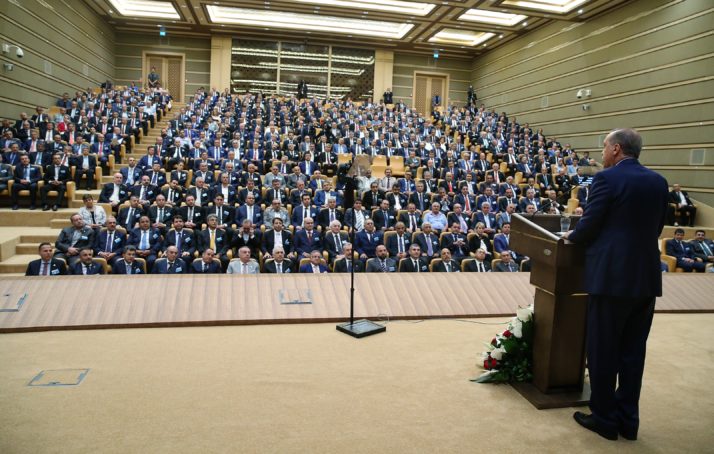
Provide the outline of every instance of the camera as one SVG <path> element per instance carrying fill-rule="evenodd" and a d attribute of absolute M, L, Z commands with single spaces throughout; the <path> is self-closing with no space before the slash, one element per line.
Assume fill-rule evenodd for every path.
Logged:
<path fill-rule="evenodd" d="M 20 48 L 18 47 L 16 51 L 16 56 L 19 58 L 23 58 L 24 56 L 24 51 Z"/>

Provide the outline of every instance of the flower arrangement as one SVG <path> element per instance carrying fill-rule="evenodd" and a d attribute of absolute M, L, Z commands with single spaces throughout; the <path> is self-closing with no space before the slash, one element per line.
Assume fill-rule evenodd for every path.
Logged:
<path fill-rule="evenodd" d="M 532 351 L 533 329 L 533 304 L 525 308 L 518 308 L 516 316 L 509 322 L 506 330 L 492 339 L 490 343 L 486 344 L 487 350 L 482 353 L 484 373 L 471 381 L 479 383 L 528 382 L 532 380 Z"/>

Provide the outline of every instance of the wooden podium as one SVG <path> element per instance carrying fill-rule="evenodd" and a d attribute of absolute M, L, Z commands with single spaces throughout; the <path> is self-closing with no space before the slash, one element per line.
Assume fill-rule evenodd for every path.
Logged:
<path fill-rule="evenodd" d="M 536 287 L 534 302 L 533 382 L 513 384 L 515 388 L 538 409 L 567 407 L 585 405 L 589 402 L 590 386 L 584 382 L 587 294 L 583 291 L 584 257 L 584 247 L 565 241 L 553 232 L 560 232 L 560 215 L 537 214 L 530 216 L 513 214 L 511 226 L 510 246 L 521 255 L 529 256 L 531 264 L 530 282 Z M 579 217 L 570 216 L 571 229 Z"/>

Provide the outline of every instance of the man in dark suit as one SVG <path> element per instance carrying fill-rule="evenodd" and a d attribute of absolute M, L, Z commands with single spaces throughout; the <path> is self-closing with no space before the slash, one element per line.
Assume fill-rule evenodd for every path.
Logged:
<path fill-rule="evenodd" d="M 486 249 L 478 248 L 475 253 L 475 259 L 473 260 L 467 261 L 464 270 L 467 272 L 491 272 L 491 265 L 490 261 L 486 259 Z"/>
<path fill-rule="evenodd" d="M 376 256 L 376 247 L 383 244 L 383 235 L 375 229 L 374 223 L 372 219 L 367 219 L 364 223 L 364 229 L 356 233 L 354 246 L 359 255 L 360 259 L 365 260 Z"/>
<path fill-rule="evenodd" d="M 448 248 L 443 248 L 441 251 L 441 260 L 437 262 L 433 266 L 433 271 L 436 272 L 449 272 L 449 273 L 461 271 L 460 266 L 456 261 L 451 258 L 451 253 Z"/>
<path fill-rule="evenodd" d="M 67 183 L 70 179 L 70 171 L 69 167 L 61 165 L 61 157 L 58 153 L 53 156 L 53 164 L 48 165 L 45 169 L 44 176 L 45 183 L 41 189 L 41 202 L 43 206 L 43 211 L 49 210 L 49 206 L 47 203 L 47 198 L 49 191 L 57 191 L 55 202 L 52 207 L 52 211 L 57 211 L 58 207 L 63 203 Z"/>
<path fill-rule="evenodd" d="M 64 259 L 67 261 L 70 268 L 79 260 L 79 251 L 84 248 L 90 248 L 94 246 L 95 240 L 95 231 L 91 228 L 85 225 L 82 215 L 74 214 L 69 218 L 73 226 L 62 229 L 56 242 L 56 248 L 55 257 Z"/>
<path fill-rule="evenodd" d="M 289 259 L 285 259 L 285 250 L 281 246 L 277 245 L 272 249 L 271 254 L 272 260 L 266 260 L 264 264 L 264 272 L 270 274 L 284 274 L 293 272 L 293 262 Z"/>
<path fill-rule="evenodd" d="M 325 232 L 322 243 L 324 248 L 328 253 L 328 262 L 332 263 L 337 256 L 341 256 L 345 254 L 344 250 L 344 246 L 349 240 L 347 233 L 341 230 L 342 225 L 338 220 L 334 220 L 329 224 L 328 228 Z"/>
<path fill-rule="evenodd" d="M 388 199 L 383 199 L 380 203 L 380 208 L 374 211 L 373 218 L 374 223 L 377 230 L 381 231 L 394 230 L 394 226 L 397 221 L 396 220 L 397 214 L 395 210 L 391 208 Z"/>
<path fill-rule="evenodd" d="M 229 233 L 225 229 L 219 228 L 218 219 L 217 215 L 210 213 L 207 217 L 207 228 L 200 231 L 197 235 L 197 248 L 202 255 L 207 249 L 211 249 L 212 253 L 212 257 L 218 257 L 224 270 L 226 269 L 230 260 L 227 255 L 231 246 Z"/>
<path fill-rule="evenodd" d="M 74 176 L 77 190 L 78 188 L 79 190 L 83 175 L 86 181 L 86 189 L 91 190 L 95 189 L 95 176 L 97 164 L 96 156 L 89 153 L 89 147 L 83 147 L 80 155 L 75 157 L 71 165 L 75 167 Z"/>
<path fill-rule="evenodd" d="M 704 230 L 697 230 L 695 233 L 695 239 L 690 242 L 695 258 L 700 259 L 704 264 L 714 263 L 714 242 L 706 238 Z"/>
<path fill-rule="evenodd" d="M 104 268 L 99 264 L 93 262 L 93 250 L 87 247 L 80 250 L 79 255 L 79 260 L 71 267 L 71 274 L 78 275 L 93 275 L 104 274 Z"/>
<path fill-rule="evenodd" d="M 646 344 L 654 311 L 655 298 L 662 295 L 662 277 L 657 241 L 664 225 L 668 198 L 667 182 L 663 177 L 641 165 L 638 160 L 642 145 L 640 134 L 631 129 L 619 129 L 610 133 L 604 141 L 603 158 L 604 170 L 596 174 L 593 181 L 587 209 L 573 231 L 564 234 L 571 242 L 586 244 L 585 289 L 589 295 L 587 327 L 587 357 L 591 387 L 590 416 L 577 411 L 574 416 L 580 425 L 610 440 L 618 439 L 618 433 L 627 439 L 636 440 L 639 423 L 638 404 L 645 358 Z"/>
<path fill-rule="evenodd" d="M 139 217 L 139 226 L 131 231 L 128 242 L 128 246 L 123 249 L 126 252 L 127 247 L 134 247 L 133 257 L 140 257 L 146 261 L 147 270 L 151 270 L 156 259 L 163 242 L 161 235 L 159 231 L 151 228 L 151 223 L 149 217 L 144 215 Z M 126 258 L 126 254 L 122 255 Z"/>
<path fill-rule="evenodd" d="M 265 258 L 270 258 L 273 250 L 278 246 L 283 247 L 283 255 L 287 254 L 291 258 L 295 256 L 292 254 L 293 246 L 292 235 L 290 231 L 284 229 L 284 221 L 280 218 L 274 218 L 272 222 L 272 229 L 266 231 L 263 236 L 261 249 Z"/>
<path fill-rule="evenodd" d="M 116 275 L 125 274 L 127 275 L 132 274 L 145 274 L 142 266 L 140 262 L 136 260 L 137 249 L 132 245 L 125 247 L 122 258 L 116 261 L 112 267 L 112 274 L 118 274 Z"/>
<path fill-rule="evenodd" d="M 110 203 L 114 211 L 116 212 L 119 206 L 125 202 L 129 197 L 129 190 L 122 182 L 122 174 L 117 172 L 113 177 L 113 182 L 105 184 L 102 188 L 99 198 L 99 203 Z"/>
<path fill-rule="evenodd" d="M 367 261 L 365 271 L 369 273 L 378 272 L 397 272 L 397 262 L 392 258 L 388 256 L 388 251 L 384 245 L 378 245 L 376 248 L 376 257 Z"/>
<path fill-rule="evenodd" d="M 120 209 L 117 218 L 118 225 L 119 225 L 128 231 L 134 228 L 137 224 L 141 216 L 145 214 L 144 209 L 139 202 L 137 197 L 132 195 L 129 199 L 129 205 Z"/>
<path fill-rule="evenodd" d="M 304 220 L 304 226 L 305 227 L 295 232 L 295 243 L 294 245 L 296 254 L 299 259 L 310 257 L 311 252 L 315 250 L 323 251 L 322 240 L 314 225 L 314 220 L 309 217 Z"/>
<path fill-rule="evenodd" d="M 52 276 L 67 275 L 67 270 L 66 265 L 64 261 L 59 259 L 53 258 L 53 249 L 50 243 L 44 242 L 39 245 L 38 250 L 40 258 L 32 261 L 28 264 L 25 275 L 28 276 Z"/>
<path fill-rule="evenodd" d="M 353 268 L 355 273 L 365 272 L 365 267 L 364 263 L 361 259 L 354 260 L 353 248 L 351 243 L 347 242 L 343 246 L 343 254 L 336 258 L 333 265 L 333 273 L 351 273 Z"/>
<path fill-rule="evenodd" d="M 196 249 L 196 245 L 194 239 L 194 235 L 191 231 L 184 229 L 184 223 L 183 219 L 179 214 L 173 217 L 173 229 L 168 232 L 165 236 L 163 249 L 166 250 L 172 246 L 177 248 L 179 258 L 190 262 Z"/>
<path fill-rule="evenodd" d="M 417 273 L 428 272 L 428 261 L 421 254 L 421 248 L 416 244 L 412 244 L 409 249 L 409 257 L 400 260 L 399 265 L 399 272 L 412 272 Z"/>
<path fill-rule="evenodd" d="M 184 261 L 179 256 L 179 251 L 177 247 L 171 244 L 166 250 L 166 257 L 156 260 L 151 272 L 153 274 L 183 274 L 187 273 L 188 269 Z"/>
<path fill-rule="evenodd" d="M 299 273 L 311 273 L 315 274 L 328 273 L 328 269 L 322 262 L 322 255 L 319 250 L 314 250 L 309 254 L 310 262 L 300 267 Z"/>
<path fill-rule="evenodd" d="M 179 208 L 179 213 L 185 220 L 185 226 L 195 230 L 200 229 L 205 219 L 203 211 L 201 207 L 195 205 L 195 196 L 188 194 L 185 199 L 185 205 Z"/>
<path fill-rule="evenodd" d="M 30 209 L 34 211 L 38 183 L 41 177 L 39 168 L 30 165 L 29 155 L 22 155 L 20 158 L 20 164 L 15 166 L 14 173 L 14 182 L 11 193 L 13 210 L 19 209 L 18 199 L 20 190 L 28 190 L 30 194 Z"/>
<path fill-rule="evenodd" d="M 422 232 L 416 235 L 414 240 L 414 244 L 417 244 L 420 248 L 422 256 L 429 262 L 434 258 L 439 258 L 439 237 L 433 232 L 431 224 L 425 221 L 422 225 Z"/>
<path fill-rule="evenodd" d="M 669 194 L 669 203 L 676 205 L 682 216 L 682 222 L 691 227 L 694 226 L 694 220 L 696 215 L 697 209 L 689 198 L 687 192 L 681 190 L 681 186 L 678 184 L 672 184 L 672 190 Z M 677 225 L 674 221 L 674 213 L 672 209 L 668 215 L 668 224 L 673 225 Z"/>
<path fill-rule="evenodd" d="M 211 248 L 208 248 L 203 251 L 202 255 L 201 260 L 194 260 L 189 268 L 190 272 L 196 274 L 222 274 L 222 265 L 214 261 L 214 257 L 215 253 Z"/>
<path fill-rule="evenodd" d="M 704 272 L 706 264 L 701 259 L 697 259 L 694 253 L 693 247 L 689 243 L 684 241 L 684 230 L 680 228 L 677 228 L 674 233 L 674 238 L 666 241 L 665 246 L 666 254 L 676 258 L 676 266 L 683 269 L 686 272 L 690 272 L 694 271 L 699 272 Z"/>
<path fill-rule="evenodd" d="M 127 237 L 124 233 L 116 230 L 117 222 L 116 217 L 110 216 L 106 218 L 106 228 L 99 232 L 94 247 L 94 252 L 97 257 L 104 258 L 110 267 L 121 257 L 123 247 L 126 245 Z"/>
<path fill-rule="evenodd" d="M 401 222 L 397 222 L 395 225 L 395 235 L 390 235 L 386 241 L 386 246 L 389 252 L 390 256 L 398 260 L 406 257 L 411 243 L 411 234 L 406 234 L 406 226 Z"/>

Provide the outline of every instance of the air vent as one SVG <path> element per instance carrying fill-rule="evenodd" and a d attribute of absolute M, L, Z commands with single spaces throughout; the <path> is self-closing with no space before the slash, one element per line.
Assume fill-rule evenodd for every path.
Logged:
<path fill-rule="evenodd" d="M 52 63 L 46 60 L 44 62 L 44 72 L 49 75 L 53 74 L 52 73 Z"/>
<path fill-rule="evenodd" d="M 607 135 L 608 134 L 603 134 L 598 137 L 598 143 L 595 145 L 599 148 L 605 147 L 604 146 L 604 140 L 606 139 Z"/>
<path fill-rule="evenodd" d="M 689 165 L 704 165 L 706 153 L 706 149 L 690 149 L 690 156 Z"/>
<path fill-rule="evenodd" d="M 82 70 L 84 76 L 88 76 L 89 74 L 89 69 L 88 65 L 84 64 Z"/>
<path fill-rule="evenodd" d="M 543 96 L 541 99 L 541 104 L 540 102 L 541 108 L 545 108 L 549 106 L 549 97 L 547 96 Z"/>

